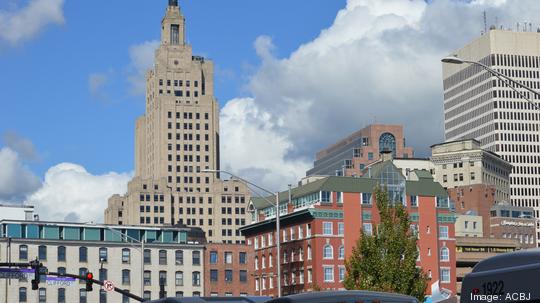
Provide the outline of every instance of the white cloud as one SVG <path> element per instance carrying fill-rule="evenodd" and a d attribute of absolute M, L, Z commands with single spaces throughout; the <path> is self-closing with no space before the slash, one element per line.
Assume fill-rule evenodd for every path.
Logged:
<path fill-rule="evenodd" d="M 33 144 L 30 140 L 21 136 L 14 131 L 7 131 L 4 133 L 3 140 L 4 144 L 12 150 L 16 152 L 23 160 L 29 160 L 34 161 L 39 160 L 40 157 Z"/>
<path fill-rule="evenodd" d="M 38 189 L 40 185 L 40 181 L 38 177 L 31 172 L 22 162 L 17 153 L 9 147 L 0 148 L 0 201 L 12 202 L 16 202 Z"/>
<path fill-rule="evenodd" d="M 108 77 L 106 74 L 98 73 L 94 73 L 89 75 L 88 80 L 88 84 L 90 92 L 94 95 L 99 95 L 101 94 L 101 90 L 106 83 L 107 83 Z"/>
<path fill-rule="evenodd" d="M 154 54 L 160 43 L 159 41 L 154 40 L 152 41 L 147 41 L 140 44 L 134 45 L 129 48 L 130 64 L 129 68 L 131 73 L 128 76 L 128 80 L 132 87 L 131 92 L 134 94 L 144 94 L 146 87 L 146 83 L 145 79 L 146 73 L 154 64 Z"/>
<path fill-rule="evenodd" d="M 107 206 L 107 201 L 110 196 L 114 194 L 124 194 L 127 190 L 127 182 L 131 179 L 131 174 L 110 172 L 102 175 L 94 175 L 89 173 L 80 165 L 69 163 L 62 163 L 52 167 L 46 172 L 44 181 L 41 188 L 27 198 L 26 203 L 31 205 L 35 205 L 37 212 L 43 220 L 75 221 L 86 222 L 92 221 L 97 222 L 102 222 L 104 210 Z"/>
<path fill-rule="evenodd" d="M 273 190 L 280 189 L 282 180 L 297 180 L 309 166 L 309 163 L 301 159 L 287 159 L 287 154 L 294 145 L 285 137 L 273 131 L 273 127 L 278 127 L 283 122 L 279 120 L 273 120 L 271 115 L 257 108 L 252 98 L 230 100 L 221 111 L 220 123 L 227 126 L 221 129 L 221 135 L 224 139 L 220 149 L 226 162 L 223 168 L 227 170 L 231 170 L 248 179 L 256 180 L 258 184 L 264 185 Z"/>
<path fill-rule="evenodd" d="M 64 0 L 31 0 L 25 7 L 8 10 L 0 10 L 0 39 L 14 45 L 22 41 L 30 39 L 50 24 L 55 24 L 60 25 L 64 23 L 64 19 L 63 10 Z"/>
<path fill-rule="evenodd" d="M 306 158 L 312 160 L 316 151 L 372 122 L 404 124 L 408 144 L 413 146 L 419 155 L 427 155 L 429 145 L 443 140 L 443 135 L 441 58 L 477 37 L 483 29 L 482 12 L 487 11 L 489 27 L 497 16 L 499 24 L 514 25 L 516 20 L 537 20 L 540 2 L 532 0 L 520 1 L 462 1 L 440 0 L 427 4 L 422 0 L 349 0 L 346 7 L 338 12 L 333 24 L 312 41 L 303 44 L 287 58 L 276 58 L 272 51 L 274 46 L 270 38 L 261 35 L 255 42 L 255 49 L 262 62 L 248 83 L 248 90 L 253 99 L 234 99 L 223 107 L 221 125 L 224 163 L 236 171 L 252 169 L 264 173 L 254 178 L 262 185 L 277 186 L 266 174 L 288 177 L 277 180 L 281 189 L 288 183 L 297 181 L 294 176 L 305 173 Z"/>

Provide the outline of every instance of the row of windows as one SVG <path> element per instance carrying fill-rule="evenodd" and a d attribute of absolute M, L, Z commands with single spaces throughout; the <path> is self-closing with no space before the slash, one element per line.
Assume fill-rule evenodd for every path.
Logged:
<path fill-rule="evenodd" d="M 201 135 L 199 134 L 195 134 L 195 138 L 192 133 L 184 133 L 183 140 L 186 141 L 201 141 Z M 176 133 L 176 137 L 175 135 L 176 140 L 182 140 L 181 135 L 180 133 Z M 204 141 L 209 141 L 209 134 L 204 134 Z M 173 135 L 172 133 L 168 133 L 168 140 L 173 140 Z M 194 137 L 195 139 L 195 140 L 193 139 Z"/>
<path fill-rule="evenodd" d="M 291 227 L 287 230 L 286 228 L 282 230 L 282 236 L 281 241 L 285 242 L 291 240 L 291 241 L 296 240 L 296 230 L 298 233 L 298 239 L 304 239 L 304 230 L 307 237 L 311 237 L 311 224 L 307 223 L 304 228 L 304 225 L 299 225 L 296 227 Z M 272 232 L 265 235 L 262 235 L 253 239 L 255 249 L 259 249 L 259 242 L 262 248 L 269 246 L 273 246 L 275 236 L 275 232 Z M 249 239 L 247 244 L 251 245 L 251 239 Z M 290 235 L 290 238 L 287 236 Z"/>
<path fill-rule="evenodd" d="M 186 87 L 191 87 L 191 80 L 185 80 L 185 82 L 182 80 L 168 80 L 170 79 L 166 80 L 166 86 L 172 86 L 170 85 L 178 86 L 182 87 L 184 84 L 184 82 Z M 163 86 L 164 85 L 164 81 L 163 79 L 159 79 L 159 86 Z M 199 80 L 195 80 L 194 82 L 193 80 L 194 87 L 198 87 L 199 82 L 197 81 Z"/>
<path fill-rule="evenodd" d="M 233 270 L 226 269 L 228 270 L 224 270 L 224 281 L 227 282 L 232 282 L 235 280 L 233 276 Z M 215 269 L 211 269 L 210 272 L 210 282 L 218 282 L 219 280 L 219 271 Z M 238 273 L 238 281 L 245 283 L 247 282 L 247 271 L 245 270 L 239 270 Z"/>
<path fill-rule="evenodd" d="M 284 286 L 300 284 L 308 283 L 312 283 L 313 278 L 312 269 L 307 269 L 307 281 L 304 281 L 304 272 L 303 270 L 296 272 L 291 272 L 290 274 L 286 273 L 283 274 L 283 279 L 282 281 Z M 270 289 L 274 289 L 274 283 L 275 277 L 271 276 L 269 277 L 263 277 L 255 279 L 255 291 Z M 344 276 L 344 270 L 343 272 L 343 278 Z"/>
<path fill-rule="evenodd" d="M 183 119 L 193 119 L 193 113 L 189 112 L 183 112 Z M 173 113 L 170 111 L 168 111 L 167 115 L 169 119 L 172 119 Z M 175 113 L 176 119 L 180 119 L 181 117 L 181 113 L 179 112 L 177 112 Z M 200 113 L 195 113 L 194 117 L 195 117 L 196 120 L 199 120 L 201 116 L 200 117 Z M 209 113 L 204 113 L 204 119 L 207 120 L 209 119 Z"/>
<path fill-rule="evenodd" d="M 233 264 L 233 253 L 231 252 L 224 252 L 223 255 L 223 260 L 224 264 Z M 217 264 L 218 262 L 218 252 L 216 251 L 211 251 L 209 260 L 210 264 Z M 245 252 L 239 252 L 238 257 L 238 263 L 241 264 L 247 264 L 247 253 Z"/>
<path fill-rule="evenodd" d="M 62 262 L 66 261 L 66 246 L 59 246 L 57 249 L 57 261 Z M 19 245 L 19 260 L 28 260 L 28 245 Z M 88 247 L 79 247 L 79 262 L 88 262 Z M 38 247 L 38 257 L 40 261 L 47 261 L 47 246 L 42 245 Z M 121 259 L 122 263 L 130 263 L 131 259 L 131 250 L 125 247 L 122 251 Z M 184 261 L 184 250 L 175 250 L 175 265 L 183 265 Z M 98 261 L 103 262 L 108 262 L 108 248 L 99 248 Z M 159 265 L 167 265 L 167 256 L 168 252 L 165 250 L 159 250 L 158 254 L 159 256 Z M 201 260 L 200 251 L 192 251 L 192 265 L 200 265 Z M 145 248 L 144 253 L 144 264 L 151 264 L 151 250 Z"/>
<path fill-rule="evenodd" d="M 195 161 L 193 161 L 193 155 L 187 155 L 187 154 L 183 156 L 184 162 L 201 162 L 201 157 L 200 155 L 196 155 L 195 157 Z M 169 162 L 173 161 L 173 156 L 172 154 L 168 154 L 168 160 Z M 176 155 L 176 161 L 179 162 L 181 161 L 181 157 L 180 155 Z M 209 162 L 209 156 L 207 155 L 205 155 L 205 162 Z"/>
<path fill-rule="evenodd" d="M 170 94 L 174 93 L 174 96 L 179 97 L 183 97 L 185 91 L 185 97 L 191 97 L 191 91 L 187 90 L 186 91 L 180 90 L 176 90 L 172 91 L 170 90 L 166 90 L 166 94 L 172 95 Z M 193 97 L 199 97 L 199 92 L 195 90 L 194 92 L 193 90 Z M 164 90 L 160 89 L 159 90 L 159 95 L 164 94 Z"/>

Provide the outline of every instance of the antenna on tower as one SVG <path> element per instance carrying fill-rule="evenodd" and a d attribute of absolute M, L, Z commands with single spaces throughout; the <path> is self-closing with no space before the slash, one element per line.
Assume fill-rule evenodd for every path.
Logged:
<path fill-rule="evenodd" d="M 484 31 L 484 33 L 487 33 L 487 15 L 485 9 L 483 12 Z"/>

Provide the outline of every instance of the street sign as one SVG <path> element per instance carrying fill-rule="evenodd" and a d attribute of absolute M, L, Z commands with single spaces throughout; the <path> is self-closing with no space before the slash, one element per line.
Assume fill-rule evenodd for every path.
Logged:
<path fill-rule="evenodd" d="M 47 276 L 46 281 L 47 285 L 52 286 L 71 286 L 76 280 L 75 278 L 67 277 L 57 277 Z"/>
<path fill-rule="evenodd" d="M 26 280 L 34 277 L 34 271 L 31 269 L 9 268 L 0 268 L 0 279 L 11 279 Z"/>
<path fill-rule="evenodd" d="M 115 287 L 113 283 L 114 282 L 108 281 L 110 280 L 105 280 L 103 283 L 103 288 L 108 292 L 114 291 Z"/>

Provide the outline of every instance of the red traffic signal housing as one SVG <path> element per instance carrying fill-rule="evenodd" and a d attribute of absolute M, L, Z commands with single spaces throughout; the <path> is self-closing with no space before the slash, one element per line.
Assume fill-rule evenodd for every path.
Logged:
<path fill-rule="evenodd" d="M 92 291 L 93 289 L 93 274 L 90 272 L 89 271 L 86 275 L 86 291 Z"/>

